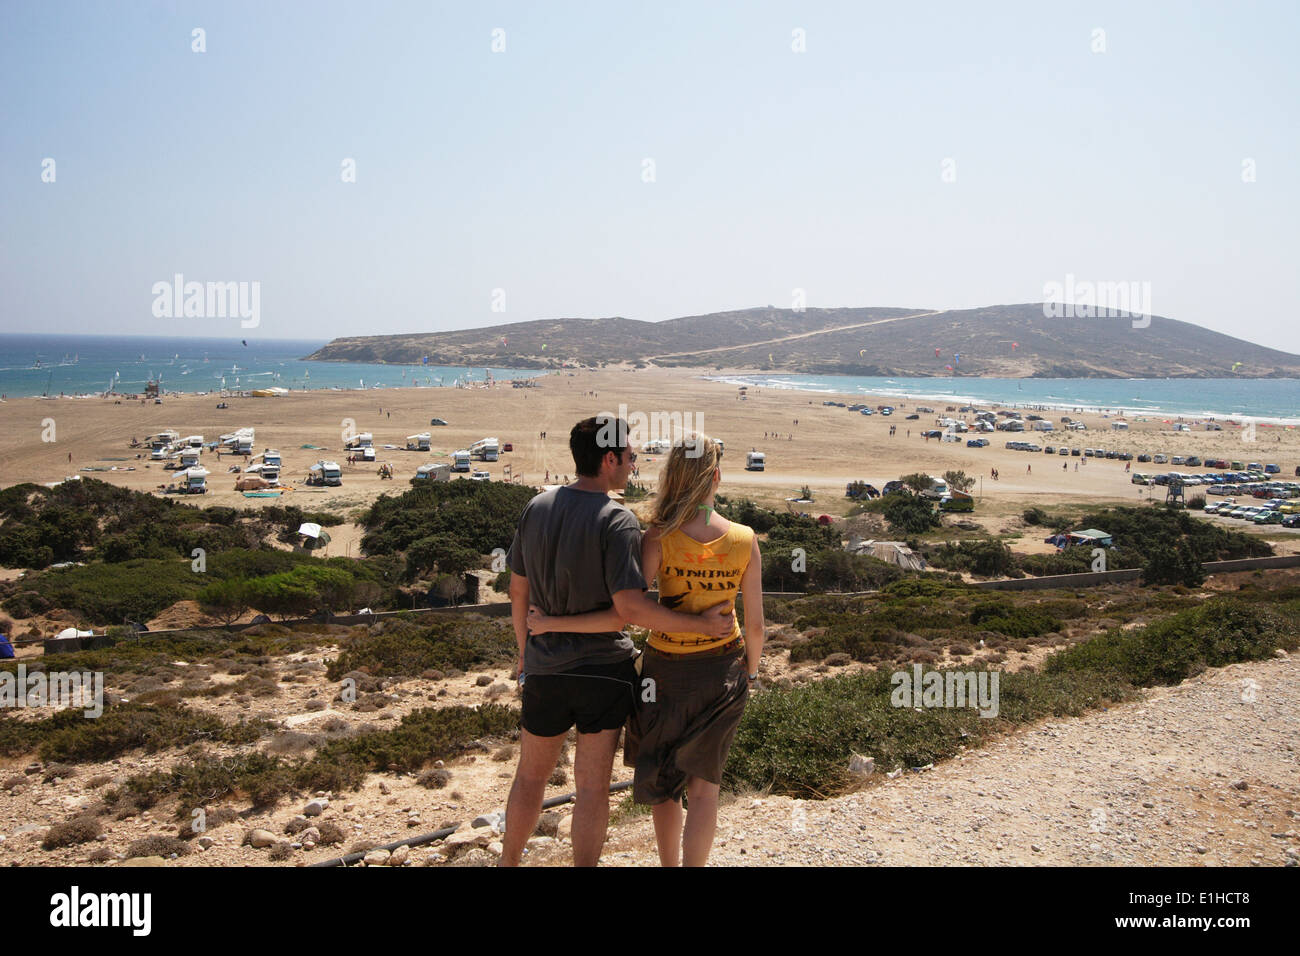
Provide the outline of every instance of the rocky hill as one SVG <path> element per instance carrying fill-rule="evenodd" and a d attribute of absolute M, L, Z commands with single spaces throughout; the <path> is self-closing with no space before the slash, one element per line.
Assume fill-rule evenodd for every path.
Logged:
<path fill-rule="evenodd" d="M 1300 377 L 1300 357 L 1163 316 L 1144 318 L 1048 318 L 1041 302 L 947 311 L 895 308 L 781 309 L 766 307 L 648 322 L 622 318 L 541 320 L 460 331 L 337 338 L 307 358 L 313 360 L 403 364 L 432 365 L 546 368 L 572 364 L 646 363 L 663 366 L 718 367 L 813 373 L 897 376 L 1112 377 Z"/>

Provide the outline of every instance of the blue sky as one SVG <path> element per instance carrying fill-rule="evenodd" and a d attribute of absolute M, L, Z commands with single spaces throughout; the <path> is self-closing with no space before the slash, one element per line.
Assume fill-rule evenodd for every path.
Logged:
<path fill-rule="evenodd" d="M 810 306 L 967 307 L 1042 299 L 1045 282 L 1149 281 L 1153 311 L 1298 353 L 1300 77 L 1292 49 L 1300 27 L 1297 3 L 562 3 L 7 3 L 0 12 L 0 330 L 290 338 L 448 329 L 561 316 L 624 316 L 649 320 L 769 304 L 789 307 L 796 287 Z M 179 272 L 189 280 L 260 282 L 261 326 L 243 332 L 235 319 L 155 319 L 151 287 Z M 191 51 L 193 28 L 205 30 L 206 53 Z M 56 181 L 41 182 L 43 159 L 55 159 Z M 1256 182 L 1242 182 L 1243 160 L 1255 162 Z M 356 182 L 340 178 L 347 158 L 356 161 Z M 493 312 L 493 290 L 504 289 L 505 312 Z M 792 51 L 794 30 L 806 35 L 806 53 Z M 1105 30 L 1105 52 L 1093 52 L 1095 29 Z M 945 159 L 955 160 L 955 182 L 942 177 Z M 491 51 L 499 27 L 506 50 Z"/>

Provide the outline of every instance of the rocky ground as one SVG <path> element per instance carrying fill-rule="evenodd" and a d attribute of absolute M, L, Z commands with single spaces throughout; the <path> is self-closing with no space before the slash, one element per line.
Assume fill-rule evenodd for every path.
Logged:
<path fill-rule="evenodd" d="M 754 793 L 730 797 L 720 816 L 713 865 L 1295 865 L 1300 855 L 1300 788 L 1295 747 L 1300 739 L 1300 677 L 1296 655 L 1213 670 L 1175 686 L 1146 690 L 1138 700 L 1073 719 L 1047 722 L 1015 732 L 928 769 L 888 775 L 882 767 L 854 793 L 827 801 L 800 801 Z M 409 774 L 370 774 L 358 792 L 309 795 L 268 810 L 216 813 L 188 856 L 133 859 L 132 865 L 302 865 L 462 823 L 454 838 L 397 853 L 404 865 L 491 865 L 499 848 L 497 831 L 468 824 L 504 808 L 517 752 L 509 741 L 485 741 L 471 752 L 445 763 L 450 778 L 433 790 Z M 176 834 L 178 823 L 165 805 L 118 821 L 104 815 L 104 835 L 95 842 L 48 852 L 39 846 L 48 826 L 94 804 L 105 789 L 131 775 L 171 765 L 178 754 L 132 754 L 101 764 L 57 769 L 22 759 L 0 766 L 0 863 L 19 866 L 90 863 L 97 851 L 107 865 L 124 865 L 127 847 L 141 837 Z M 388 704 L 361 712 L 327 697 L 321 649 L 277 659 L 281 691 L 273 697 L 194 697 L 191 704 L 229 717 L 262 716 L 283 722 L 264 748 L 286 754 L 307 743 L 294 737 L 344 723 L 384 727 L 416 707 L 513 697 L 509 673 L 500 669 L 404 682 L 388 694 Z M 657 860 L 649 818 L 619 794 L 603 862 L 609 865 L 654 865 Z M 570 863 L 567 806 L 548 816 L 525 861 L 535 866 Z M 764 663 L 765 675 L 812 679 L 825 665 L 791 666 L 783 654 Z M 571 755 L 566 753 L 547 795 L 571 792 Z M 1046 647 L 1009 659 L 1008 668 L 1036 661 Z M 340 841 L 325 846 L 329 824 Z M 629 776 L 619 761 L 614 778 Z M 372 862 L 394 862 L 381 851 Z"/>

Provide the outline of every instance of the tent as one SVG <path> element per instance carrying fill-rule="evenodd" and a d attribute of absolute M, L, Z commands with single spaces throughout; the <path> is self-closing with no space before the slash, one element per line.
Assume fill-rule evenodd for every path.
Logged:
<path fill-rule="evenodd" d="M 328 532 L 324 531 L 318 523 L 306 522 L 301 525 L 297 532 L 302 538 L 302 548 L 309 551 L 323 548 L 330 542 L 331 538 Z"/>
<path fill-rule="evenodd" d="M 924 559 L 913 551 L 902 542 L 851 539 L 845 550 L 853 554 L 871 557 L 896 565 L 905 570 L 927 570 L 927 565 Z"/>

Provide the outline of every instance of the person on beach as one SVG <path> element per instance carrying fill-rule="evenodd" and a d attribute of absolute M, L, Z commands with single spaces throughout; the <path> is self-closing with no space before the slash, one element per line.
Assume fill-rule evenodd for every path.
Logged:
<path fill-rule="evenodd" d="M 753 683 L 758 679 L 764 632 L 761 555 L 753 529 L 720 516 L 713 506 L 720 481 L 720 450 L 714 440 L 698 434 L 674 445 L 662 473 L 650 523 L 642 544 L 641 567 L 648 583 L 658 578 L 661 604 L 683 611 L 700 612 L 722 596 L 732 608 L 738 594 L 743 595 L 745 616 L 743 636 L 738 624 L 722 636 L 690 628 L 683 631 L 653 630 L 640 661 L 640 691 L 625 739 L 624 764 L 634 768 L 634 801 L 652 806 L 659 857 L 663 866 L 705 866 L 714 840 L 722 773 Z M 555 619 L 530 610 L 529 629 L 563 627 L 570 630 L 604 629 L 620 621 L 613 612 Z M 682 796 L 689 798 L 689 812 L 683 813 Z"/>
<path fill-rule="evenodd" d="M 522 691 L 520 755 L 507 806 L 500 866 L 518 865 L 528 838 L 535 832 L 546 787 L 570 728 L 578 727 L 574 769 L 576 797 L 572 833 L 574 866 L 596 866 L 604 843 L 609 815 L 609 785 L 620 732 L 632 710 L 638 685 L 633 642 L 621 630 L 624 621 L 669 633 L 696 633 L 717 641 L 736 631 L 732 606 L 718 595 L 697 613 L 686 613 L 650 600 L 641 567 L 642 537 L 636 516 L 608 493 L 624 488 L 637 456 L 628 448 L 628 427 L 625 420 L 603 415 L 586 419 L 573 426 L 569 442 L 578 476 L 573 484 L 542 492 L 526 504 L 507 558 L 513 624 L 518 647 L 518 679 Z M 581 631 L 564 624 L 529 628 L 529 606 L 549 615 L 581 615 L 589 625 Z M 590 619 L 604 614 L 602 623 L 593 626 Z"/>

